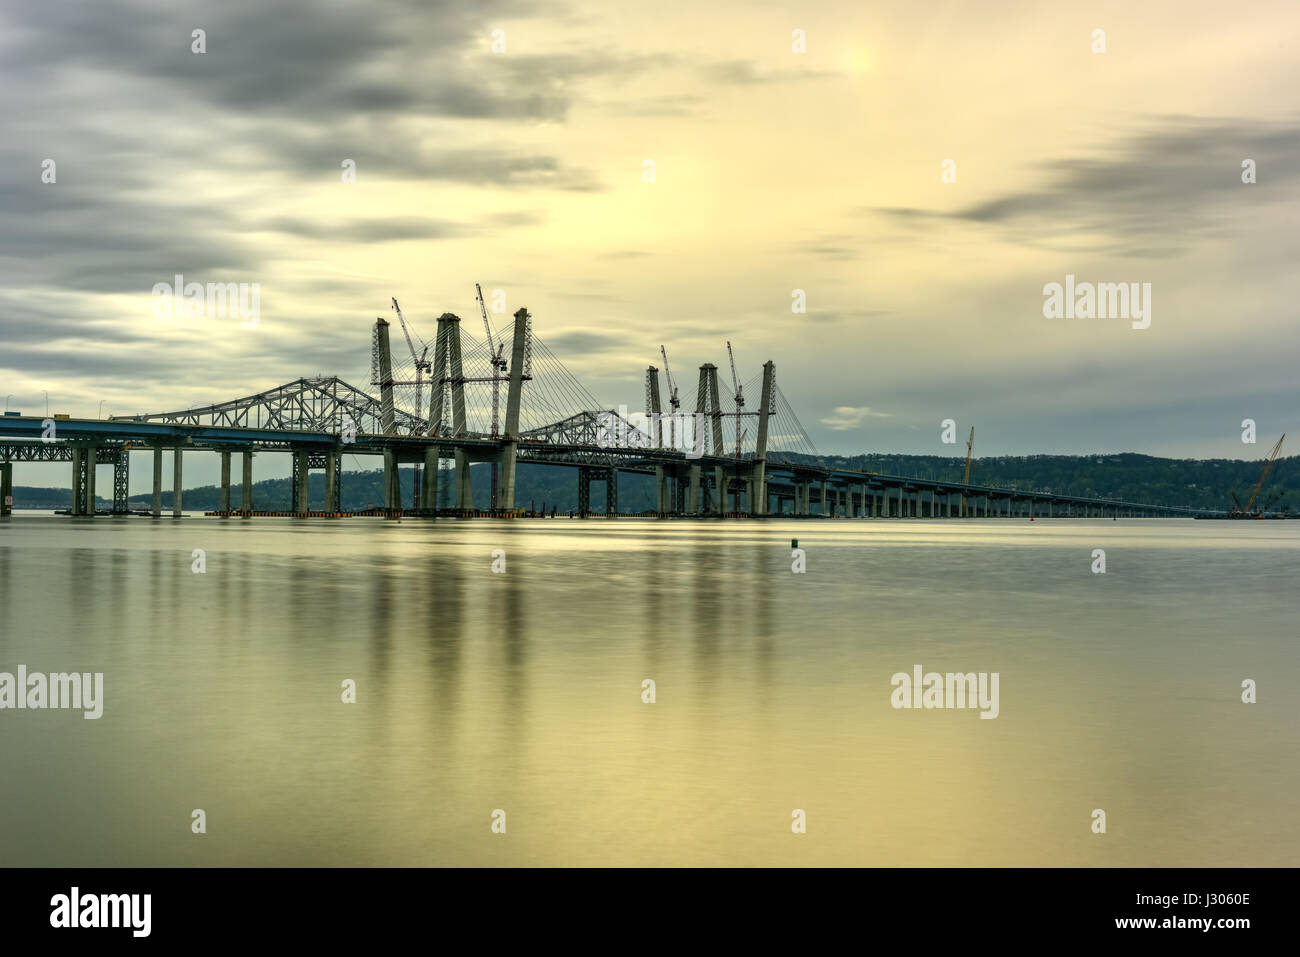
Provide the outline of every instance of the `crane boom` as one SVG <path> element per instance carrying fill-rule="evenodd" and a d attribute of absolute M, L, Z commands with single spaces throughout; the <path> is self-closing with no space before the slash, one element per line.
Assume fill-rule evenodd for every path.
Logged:
<path fill-rule="evenodd" d="M 484 324 L 488 347 L 489 360 L 491 368 L 492 400 L 491 436 L 495 439 L 499 437 L 499 389 L 501 378 L 507 364 L 502 355 L 504 343 L 495 346 L 480 283 L 476 283 L 476 294 Z"/>
<path fill-rule="evenodd" d="M 420 360 L 415 350 L 413 341 L 395 296 L 392 300 L 393 307 L 398 316 L 400 324 L 413 359 L 417 364 Z"/>
<path fill-rule="evenodd" d="M 1285 439 L 1285 434 L 1283 434 L 1271 451 L 1268 457 L 1262 473 L 1250 497 L 1244 507 L 1243 511 L 1248 512 L 1262 488 Z"/>
<path fill-rule="evenodd" d="M 731 373 L 735 392 L 734 400 L 736 405 L 736 458 L 740 458 L 742 453 L 741 442 L 742 444 L 741 416 L 744 405 L 743 389 L 738 380 L 731 343 L 727 341 L 727 347 Z"/>
<path fill-rule="evenodd" d="M 489 354 L 495 356 L 496 351 L 493 342 L 492 333 L 482 293 L 480 284 L 475 282 L 477 298 L 485 328 L 486 335 L 489 348 Z"/>
<path fill-rule="evenodd" d="M 426 360 L 427 352 L 427 345 L 422 352 L 417 354 L 413 340 L 396 298 L 392 296 L 392 305 L 396 312 L 415 367 L 416 380 L 415 415 L 418 422 L 422 417 L 423 372 L 431 369 L 431 364 Z"/>
<path fill-rule="evenodd" d="M 670 406 L 675 413 L 680 406 L 680 401 L 676 384 L 671 374 L 665 347 L 661 344 L 661 353 L 664 363 L 664 371 L 666 380 L 669 387 L 670 399 Z"/>

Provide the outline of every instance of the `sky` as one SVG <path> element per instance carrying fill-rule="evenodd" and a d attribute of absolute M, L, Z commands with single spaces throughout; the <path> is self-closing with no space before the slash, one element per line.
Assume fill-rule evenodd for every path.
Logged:
<path fill-rule="evenodd" d="M 396 296 L 419 336 L 432 339 L 437 315 L 453 310 L 478 332 L 475 281 L 511 311 L 526 305 L 539 338 L 605 406 L 643 407 L 643 374 L 664 345 L 683 392 L 692 392 L 701 362 L 726 367 L 729 340 L 744 381 L 773 359 L 778 383 L 821 453 L 960 454 L 973 424 L 977 455 L 1138 451 L 1166 456 L 1260 458 L 1282 431 L 1300 432 L 1296 382 L 1300 165 L 1300 4 L 1170 3 L 585 3 L 278 0 L 274 3 L 8 0 L 0 8 L 0 390 L 11 408 L 87 416 L 175 410 L 255 393 L 303 375 L 335 374 L 368 389 L 371 326 Z M 1150 327 L 1136 330 L 1127 318 L 1047 318 L 1044 286 L 1077 281 L 1150 284 Z M 157 315 L 152 288 L 181 274 L 187 282 L 258 283 L 261 307 L 256 326 L 235 316 Z M 1256 420 L 1259 445 L 1242 444 L 1244 418 Z M 943 420 L 955 421 L 959 444 L 942 443 Z M 1243 183 L 1243 161 L 1254 160 L 1255 183 Z"/>

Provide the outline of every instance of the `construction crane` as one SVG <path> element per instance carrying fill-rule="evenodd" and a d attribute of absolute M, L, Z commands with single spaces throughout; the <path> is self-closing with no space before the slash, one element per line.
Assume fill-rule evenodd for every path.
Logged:
<path fill-rule="evenodd" d="M 664 364 L 664 372 L 669 391 L 669 398 L 671 413 L 669 424 L 669 448 L 676 448 L 675 426 L 677 421 L 677 415 L 680 408 L 680 401 L 676 384 L 671 375 L 665 347 L 661 344 L 661 354 Z"/>
<path fill-rule="evenodd" d="M 1245 505 L 1240 507 L 1241 517 L 1262 517 L 1263 508 L 1258 516 L 1251 516 L 1250 510 L 1261 490 L 1281 449 L 1285 438 L 1284 433 L 1269 453 L 1263 471 L 1258 481 Z M 1234 494 L 1234 501 L 1237 501 Z"/>
<path fill-rule="evenodd" d="M 431 363 L 426 359 L 428 348 L 427 344 L 418 355 L 413 340 L 397 300 L 393 296 L 392 301 L 393 308 L 396 312 L 415 366 L 415 386 L 416 390 L 415 407 L 415 416 L 417 421 L 421 420 L 422 412 L 423 373 L 431 370 Z"/>
<path fill-rule="evenodd" d="M 741 424 L 742 411 L 744 406 L 743 389 L 738 380 L 730 341 L 726 341 L 731 373 L 735 392 L 734 399 L 736 406 L 736 451 L 735 456 L 738 460 L 741 456 L 741 443 L 742 439 Z"/>
<path fill-rule="evenodd" d="M 476 283 L 476 294 L 484 324 L 487 341 L 491 371 L 492 393 L 491 437 L 495 439 L 499 437 L 499 385 L 506 372 L 507 364 L 503 357 L 504 342 L 495 345 L 480 284 Z"/>
<path fill-rule="evenodd" d="M 970 474 L 972 457 L 974 434 L 974 428 L 972 425 L 967 445 L 967 454 L 962 482 L 963 486 L 968 486 Z M 967 511 L 967 497 L 963 488 L 961 508 L 963 518 Z"/>

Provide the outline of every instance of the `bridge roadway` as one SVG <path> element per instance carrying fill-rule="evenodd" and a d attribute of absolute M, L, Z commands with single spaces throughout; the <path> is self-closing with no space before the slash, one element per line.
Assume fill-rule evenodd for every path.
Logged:
<path fill-rule="evenodd" d="M 153 451 L 153 516 L 162 514 L 163 451 L 173 452 L 173 514 L 180 516 L 184 453 L 212 452 L 221 456 L 221 512 L 231 512 L 231 456 L 242 457 L 242 512 L 252 512 L 253 452 L 279 452 L 293 456 L 293 514 L 306 514 L 309 470 L 323 468 L 326 480 L 326 512 L 341 512 L 342 454 L 382 456 L 387 476 L 385 510 L 403 510 L 397 473 L 402 462 L 424 466 L 418 501 L 408 512 L 435 514 L 440 458 L 455 458 L 456 513 L 474 510 L 468 465 L 474 462 L 501 462 L 509 450 L 511 473 L 514 461 L 578 469 L 580 513 L 588 514 L 591 482 L 607 483 L 606 514 L 617 514 L 618 472 L 654 475 L 660 516 L 730 515 L 811 515 L 855 517 L 1188 517 L 1208 513 L 1191 509 L 941 481 L 798 463 L 782 458 L 780 453 L 739 458 L 708 455 L 694 458 L 676 450 L 612 447 L 587 441 L 563 441 L 562 434 L 594 435 L 594 413 L 587 413 L 577 428 L 557 434 L 554 428 L 510 440 L 478 435 L 434 436 L 336 432 L 113 419 L 57 418 L 6 415 L 0 419 L 0 512 L 10 513 L 14 462 L 71 462 L 74 515 L 92 515 L 95 501 L 95 464 L 113 466 L 113 514 L 128 514 L 129 451 Z M 511 500 L 492 510 L 502 514 L 516 514 Z"/>

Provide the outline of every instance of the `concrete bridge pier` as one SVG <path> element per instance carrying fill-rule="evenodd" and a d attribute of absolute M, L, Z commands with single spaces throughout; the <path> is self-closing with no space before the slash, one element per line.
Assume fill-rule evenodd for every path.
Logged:
<path fill-rule="evenodd" d="M 12 510 L 12 462 L 7 461 L 0 464 L 0 517 L 11 515 Z"/>
<path fill-rule="evenodd" d="M 697 516 L 700 512 L 700 489 L 701 469 L 698 464 L 689 465 L 689 479 L 687 509 L 688 514 Z"/>
<path fill-rule="evenodd" d="M 304 450 L 298 450 L 294 452 L 295 464 L 294 477 L 295 483 L 294 512 L 299 515 L 306 515 L 309 510 L 309 493 L 310 461 L 308 452 Z"/>
<path fill-rule="evenodd" d="M 325 512 L 341 511 L 338 504 L 338 486 L 339 458 L 332 448 L 326 454 L 325 497 Z"/>
<path fill-rule="evenodd" d="M 252 468 L 253 450 L 247 449 L 242 452 L 242 486 L 241 511 L 246 515 L 251 513 L 253 506 L 252 486 L 253 488 Z"/>
<path fill-rule="evenodd" d="M 497 500 L 495 504 L 497 508 L 509 510 L 514 508 L 514 502 L 516 478 L 517 444 L 512 441 L 508 441 L 502 446 L 498 457 L 500 478 L 497 493 Z"/>
<path fill-rule="evenodd" d="M 152 516 L 156 518 L 161 516 L 163 461 L 163 449 L 156 446 L 153 450 L 153 481 L 151 511 Z"/>
<path fill-rule="evenodd" d="M 435 511 L 437 507 L 438 470 L 440 455 L 437 447 L 432 447 L 426 450 L 422 480 L 420 506 L 423 510 Z"/>
<path fill-rule="evenodd" d="M 75 446 L 72 450 L 72 499 L 70 507 L 70 515 L 79 516 L 83 514 L 84 506 L 84 486 L 85 448 Z"/>
<path fill-rule="evenodd" d="M 458 450 L 455 454 L 456 509 L 463 511 L 473 510 L 474 505 L 472 483 L 468 453 Z"/>
<path fill-rule="evenodd" d="M 384 473 L 384 507 L 387 511 L 400 508 L 400 493 L 399 476 L 396 459 L 396 453 L 391 449 L 385 449 L 383 453 Z"/>
<path fill-rule="evenodd" d="M 231 452 L 223 449 L 220 453 L 220 474 L 221 478 L 219 511 L 223 513 L 229 513 L 231 501 L 230 491 L 231 471 Z"/>
<path fill-rule="evenodd" d="M 173 451 L 173 518 L 180 518 L 182 514 L 183 463 L 183 455 L 182 450 L 178 445 Z"/>
<path fill-rule="evenodd" d="M 83 507 L 83 513 L 88 517 L 94 517 L 96 513 L 96 500 L 95 479 L 96 473 L 97 447 L 92 445 L 82 450 L 85 463 L 85 503 Z"/>
<path fill-rule="evenodd" d="M 656 499 L 656 512 L 662 518 L 669 510 L 669 500 L 667 475 L 663 466 L 656 466 L 654 475 L 655 479 Z"/>

